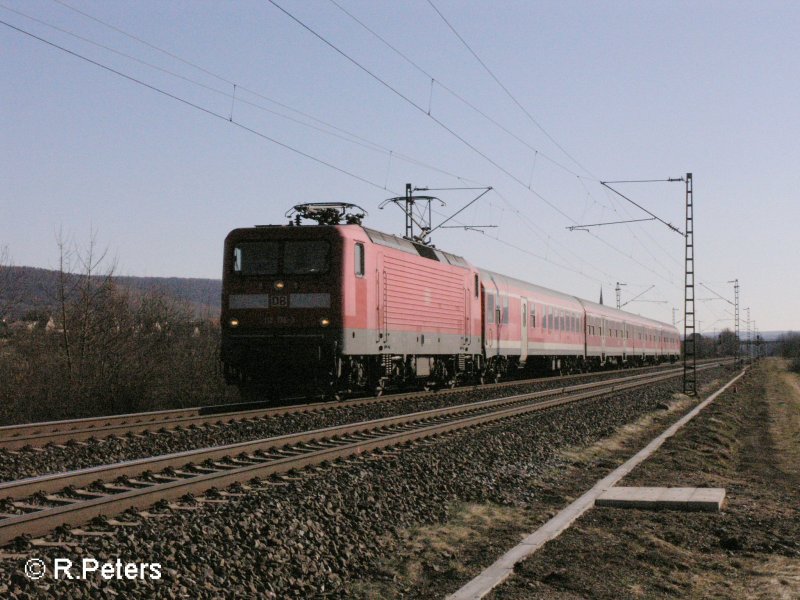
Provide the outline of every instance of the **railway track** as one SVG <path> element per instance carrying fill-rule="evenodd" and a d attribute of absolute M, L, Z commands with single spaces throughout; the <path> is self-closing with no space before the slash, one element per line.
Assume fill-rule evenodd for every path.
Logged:
<path fill-rule="evenodd" d="M 344 407 L 396 401 L 425 396 L 433 393 L 425 391 L 414 392 L 336 401 L 327 401 L 281 406 L 266 406 L 262 403 L 248 403 L 232 405 L 219 405 L 147 412 L 101 417 L 86 418 L 6 426 L 0 427 L 0 448 L 13 451 L 29 446 L 40 447 L 50 444 L 57 444 L 148 432 L 273 417 L 290 414 L 329 410 Z M 501 389 L 511 386 L 539 383 L 551 383 L 630 371 L 631 369 L 555 377 L 508 381 L 480 386 L 484 390 Z M 473 388 L 470 385 L 457 388 L 437 390 L 438 394 L 459 393 Z M 650 371 L 654 367 L 644 367 Z"/>
<path fill-rule="evenodd" d="M 20 535 L 41 536 L 62 525 L 78 525 L 99 516 L 119 514 L 130 509 L 143 509 L 161 500 L 169 500 L 249 481 L 396 445 L 415 441 L 495 421 L 665 381 L 681 374 L 683 369 L 673 369 L 666 372 L 647 373 L 610 381 L 594 382 L 556 389 L 521 394 L 466 404 L 239 443 L 36 477 L 0 484 L 0 497 L 6 498 L 0 517 L 0 546 L 5 545 Z M 232 495 L 226 492 L 218 492 L 221 496 Z"/>

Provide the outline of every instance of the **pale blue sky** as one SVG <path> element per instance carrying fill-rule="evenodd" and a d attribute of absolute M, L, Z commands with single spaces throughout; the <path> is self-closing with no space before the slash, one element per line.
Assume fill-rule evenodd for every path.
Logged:
<path fill-rule="evenodd" d="M 81 242 L 93 227 L 117 259 L 122 275 L 220 277 L 222 240 L 230 228 L 282 221 L 293 203 L 336 200 L 358 203 L 369 211 L 368 226 L 401 234 L 402 215 L 377 204 L 403 190 L 405 182 L 432 187 L 458 186 L 459 180 L 440 171 L 497 188 L 462 215 L 461 223 L 500 225 L 484 234 L 453 229 L 438 231 L 433 242 L 482 266 L 596 301 L 602 282 L 606 303 L 614 304 L 614 282 L 624 281 L 623 302 L 655 284 L 642 298 L 665 302 L 632 302 L 626 309 L 671 322 L 672 307 L 683 308 L 683 239 L 655 222 L 599 228 L 593 234 L 566 231 L 567 225 L 647 216 L 607 193 L 596 180 L 679 177 L 694 172 L 697 281 L 731 299 L 730 279 L 740 278 L 742 307 L 749 306 L 760 330 L 800 328 L 797 300 L 800 295 L 797 191 L 800 187 L 800 4 L 787 2 L 571 2 L 433 0 L 436 6 L 507 88 L 568 155 L 531 122 L 487 74 L 426 1 L 336 1 L 436 78 L 431 102 L 431 80 L 391 51 L 328 0 L 275 0 L 424 110 L 415 109 L 267 2 L 101 2 L 64 0 L 71 6 L 208 71 L 203 72 L 105 26 L 53 0 L 0 0 L 0 19 L 229 118 L 233 82 L 238 85 L 233 120 L 375 183 L 375 187 L 319 164 L 246 131 L 0 25 L 0 136 L 0 246 L 7 246 L 16 264 L 49 267 L 57 265 L 56 231 L 61 228 Z M 619 186 L 639 203 L 683 229 L 683 184 Z M 272 114 L 263 107 L 310 122 L 265 98 L 284 104 L 377 145 L 369 149 Z M 698 302 L 701 330 L 731 327 L 731 307 L 719 299 Z M 19 12 L 215 89 L 211 91 L 30 20 Z M 524 145 L 449 95 L 438 82 L 457 92 L 524 141 Z M 515 181 L 441 127 L 427 113 L 435 117 L 520 181 Z M 441 195 L 451 213 L 473 197 L 463 192 Z M 401 161 L 399 154 L 440 170 Z M 559 213 L 526 187 L 531 188 L 568 216 Z M 715 297 L 699 286 L 698 299 Z"/>

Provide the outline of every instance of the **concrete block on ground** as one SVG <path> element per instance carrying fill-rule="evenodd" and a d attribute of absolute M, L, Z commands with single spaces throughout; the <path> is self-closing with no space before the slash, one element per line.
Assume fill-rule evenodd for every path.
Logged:
<path fill-rule="evenodd" d="M 651 487 L 614 487 L 601 494 L 595 501 L 596 506 L 624 508 L 662 508 L 695 511 L 716 511 L 720 510 L 725 497 L 725 488 Z"/>
<path fill-rule="evenodd" d="M 684 510 L 688 509 L 688 501 L 695 488 L 674 487 L 676 488 L 668 488 L 656 499 L 655 503 L 656 507 L 661 508 Z"/>
<path fill-rule="evenodd" d="M 668 488 L 662 487 L 612 487 L 596 499 L 595 504 L 597 506 L 628 508 L 651 508 L 653 504 Z"/>
<path fill-rule="evenodd" d="M 714 512 L 721 510 L 727 491 L 723 488 L 696 488 L 688 500 L 688 510 L 694 510 Z"/>

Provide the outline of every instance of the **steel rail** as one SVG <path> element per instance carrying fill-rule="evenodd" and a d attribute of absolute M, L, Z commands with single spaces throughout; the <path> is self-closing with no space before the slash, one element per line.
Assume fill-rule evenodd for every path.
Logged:
<path fill-rule="evenodd" d="M 217 405 L 105 416 L 4 426 L 0 426 L 0 449 L 17 450 L 28 446 L 41 447 L 51 443 L 55 444 L 166 429 L 241 421 L 252 419 L 336 409 L 341 407 L 358 406 L 417 398 L 433 394 L 425 391 L 414 392 L 336 401 L 328 401 L 280 406 L 264 406 L 265 402 L 247 403 L 232 405 Z M 479 386 L 463 386 L 456 388 L 441 389 L 434 393 L 441 394 L 456 393 L 472 389 L 501 389 L 508 386 L 552 382 L 567 379 L 576 379 L 631 370 L 629 369 L 552 377 L 507 381 Z M 246 408 L 255 405 L 259 408 Z"/>
<path fill-rule="evenodd" d="M 39 492 L 54 492 L 68 486 L 84 486 L 105 478 L 137 475 L 143 472 L 184 466 L 189 463 L 217 459 L 267 448 L 295 445 L 313 440 L 357 433 L 362 431 L 473 411 L 504 404 L 519 402 L 603 387 L 618 386 L 624 383 L 659 376 L 672 377 L 680 373 L 682 369 L 674 369 L 667 372 L 642 374 L 606 381 L 588 383 L 473 402 L 454 406 L 437 408 L 400 415 L 254 440 L 190 450 L 81 469 L 66 473 L 55 473 L 0 483 L 0 498 L 20 498 Z"/>
<path fill-rule="evenodd" d="M 104 514 L 119 513 L 132 508 L 143 508 L 159 500 L 168 500 L 222 486 L 292 470 L 315 464 L 498 420 L 657 383 L 679 376 L 683 370 L 677 369 L 668 373 L 647 374 L 612 382 L 596 382 L 557 391 L 549 390 L 427 411 L 241 443 L 180 453 L 10 482 L 0 485 L 0 496 L 18 498 L 34 494 L 57 506 L 49 507 L 17 502 L 13 504 L 26 514 L 4 515 L 0 523 L 0 547 L 22 534 L 39 536 L 62 524 L 74 525 Z M 191 465 L 193 459 L 207 462 L 227 459 L 228 463 L 214 462 L 196 472 L 180 471 L 155 476 L 156 482 L 133 480 L 124 485 L 112 484 L 103 493 L 71 488 L 64 493 L 73 494 L 60 497 L 44 494 L 70 486 L 95 484 L 105 476 L 121 477 L 153 469 L 198 468 Z M 574 392 L 561 397 L 539 401 L 544 395 L 561 394 L 567 390 Z"/>

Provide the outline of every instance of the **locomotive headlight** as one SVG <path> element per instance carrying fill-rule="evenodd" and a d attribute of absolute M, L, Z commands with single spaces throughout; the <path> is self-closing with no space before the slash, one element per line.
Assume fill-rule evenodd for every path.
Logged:
<path fill-rule="evenodd" d="M 233 328 L 238 327 L 239 324 L 239 320 L 235 318 L 231 318 L 229 321 L 229 325 Z"/>
<path fill-rule="evenodd" d="M 276 290 L 280 290 L 284 289 L 285 285 L 286 284 L 282 281 L 276 281 L 274 284 L 274 286 Z"/>
<path fill-rule="evenodd" d="M 322 327 L 328 327 L 330 324 L 330 320 L 327 318 L 321 318 L 319 322 Z"/>

